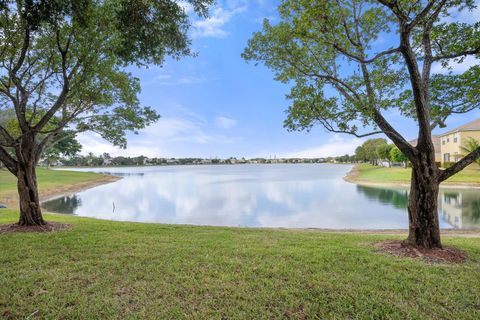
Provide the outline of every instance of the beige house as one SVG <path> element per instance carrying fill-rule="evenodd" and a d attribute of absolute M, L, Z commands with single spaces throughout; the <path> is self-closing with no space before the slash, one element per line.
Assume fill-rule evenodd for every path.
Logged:
<path fill-rule="evenodd" d="M 439 135 L 432 135 L 432 140 L 434 145 L 435 155 L 435 161 L 438 162 L 442 162 L 441 143 L 441 139 Z M 418 139 L 415 139 L 408 142 L 412 145 L 415 146 L 417 145 Z"/>
<path fill-rule="evenodd" d="M 462 192 L 442 189 L 439 194 L 439 212 L 443 220 L 456 228 L 476 228 L 480 227 L 480 220 L 476 218 L 479 214 L 480 207 L 476 205 L 480 199 L 478 192 L 475 190 L 465 190 Z"/>
<path fill-rule="evenodd" d="M 480 141 L 480 119 L 478 119 L 473 121 L 440 135 L 440 142 L 441 160 L 442 164 L 449 162 L 457 162 L 463 157 L 465 153 L 461 147 L 465 145 L 468 138 L 472 138 Z"/>

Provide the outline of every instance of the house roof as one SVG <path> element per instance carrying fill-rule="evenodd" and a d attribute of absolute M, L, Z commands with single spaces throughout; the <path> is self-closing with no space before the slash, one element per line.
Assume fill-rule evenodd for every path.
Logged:
<path fill-rule="evenodd" d="M 440 146 L 440 139 L 441 135 L 432 135 L 432 140 L 435 147 Z M 418 141 L 417 137 L 416 139 L 410 140 L 409 143 L 414 146 L 416 146 L 418 142 Z"/>
<path fill-rule="evenodd" d="M 449 131 L 440 135 L 441 136 L 445 136 L 445 135 L 457 132 L 466 131 L 480 131 L 480 119 L 477 119 L 475 120 L 463 125 Z"/>

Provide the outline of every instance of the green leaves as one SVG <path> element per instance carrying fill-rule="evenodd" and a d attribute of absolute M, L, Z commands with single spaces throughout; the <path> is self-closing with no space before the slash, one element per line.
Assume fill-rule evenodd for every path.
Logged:
<path fill-rule="evenodd" d="M 396 162 L 403 162 L 407 161 L 407 158 L 401 151 L 398 147 L 394 146 L 390 151 L 390 153 L 391 161 Z"/>
<path fill-rule="evenodd" d="M 446 22 L 452 20 L 451 12 L 473 9 L 475 4 L 473 0 L 435 1 L 397 0 L 393 1 L 347 0 L 312 1 L 304 0 L 284 0 L 279 7 L 280 21 L 276 26 L 265 21 L 262 31 L 254 34 L 242 55 L 245 60 L 263 63 L 275 73 L 275 79 L 291 86 L 291 91 L 287 98 L 291 101 L 285 125 L 289 130 L 310 130 L 313 125 L 320 124 L 330 131 L 360 135 L 363 128 L 376 131 L 377 125 L 394 143 L 403 145 L 401 150 L 412 156 L 413 152 L 411 147 L 381 114 L 384 110 L 397 109 L 406 117 L 421 121 L 427 137 L 430 131 L 429 124 L 442 123 L 451 114 L 468 112 L 479 107 L 480 73 L 478 64 L 462 74 L 431 74 L 433 62 L 441 62 L 446 68 L 452 61 L 461 62 L 468 56 L 480 54 L 480 23 Z M 380 37 L 389 37 L 391 47 L 382 46 Z"/>
<path fill-rule="evenodd" d="M 190 23 L 184 4 L 190 4 L 198 15 L 205 16 L 213 0 L 190 0 L 182 4 L 174 0 L 108 0 L 104 1 L 82 0 L 63 0 L 57 1 L 31 0 L 22 2 L 6 0 L 0 3 L 7 9 L 0 11 L 0 111 L 15 111 L 14 130 L 9 130 L 15 139 L 21 140 L 23 136 L 36 134 L 45 139 L 68 128 L 77 132 L 92 130 L 116 145 L 126 147 L 125 131 L 136 132 L 160 118 L 153 108 L 141 106 L 137 97 L 140 91 L 140 82 L 123 68 L 134 63 L 139 66 L 150 64 L 161 65 L 167 56 L 177 58 L 192 54 L 187 34 Z M 7 131 L 1 130 L 0 134 L 5 135 Z"/>

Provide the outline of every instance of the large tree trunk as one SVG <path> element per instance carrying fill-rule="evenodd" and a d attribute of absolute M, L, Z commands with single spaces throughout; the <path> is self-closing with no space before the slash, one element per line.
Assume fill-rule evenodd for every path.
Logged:
<path fill-rule="evenodd" d="M 43 218 L 40 206 L 37 185 L 35 167 L 35 162 L 31 162 L 27 163 L 18 163 L 17 179 L 20 207 L 20 212 L 19 225 L 29 226 L 38 225 L 44 225 L 46 224 Z"/>
<path fill-rule="evenodd" d="M 36 176 L 36 168 L 37 158 L 35 142 L 35 136 L 31 135 L 22 139 L 21 146 L 16 151 L 18 160 L 16 173 L 20 207 L 20 212 L 19 225 L 28 226 L 45 225 L 46 223 L 43 218 L 40 206 Z"/>
<path fill-rule="evenodd" d="M 413 245 L 424 248 L 441 248 L 440 233 L 438 215 L 438 196 L 439 190 L 438 173 L 438 169 L 434 161 L 423 160 L 419 159 L 419 161 L 412 162 L 412 171 L 411 188 L 409 196 L 408 214 L 409 218 L 409 231 L 408 242 Z"/>

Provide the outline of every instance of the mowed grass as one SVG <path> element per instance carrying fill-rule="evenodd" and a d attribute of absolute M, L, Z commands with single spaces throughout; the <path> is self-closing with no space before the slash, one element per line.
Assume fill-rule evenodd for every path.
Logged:
<path fill-rule="evenodd" d="M 411 169 L 400 168 L 398 167 L 388 168 L 380 166 L 375 166 L 368 164 L 360 164 L 357 166 L 358 170 L 358 175 L 357 179 L 361 181 L 367 181 L 387 183 L 391 182 L 400 183 L 409 183 L 411 179 Z M 456 183 L 480 183 L 480 170 L 474 169 L 465 169 L 444 182 L 443 184 Z"/>
<path fill-rule="evenodd" d="M 106 175 L 89 172 L 83 172 L 59 170 L 49 170 L 45 168 L 38 167 L 36 170 L 40 193 L 48 193 L 67 186 L 99 180 L 105 178 Z M 6 169 L 0 169 L 0 203 L 3 198 L 17 197 L 17 178 Z"/>
<path fill-rule="evenodd" d="M 326 232 L 182 226 L 115 222 L 60 215 L 46 215 L 47 220 L 73 224 L 72 230 L 40 234 L 27 233 L 0 234 L 0 318 L 24 319 L 28 317 L 49 319 L 307 319 L 480 319 L 480 238 L 445 238 L 444 243 L 468 251 L 469 259 L 465 264 L 433 265 L 417 260 L 388 256 L 376 252 L 373 246 L 376 242 L 396 237 L 382 235 L 338 234 Z M 17 221 L 17 211 L 0 208 L 0 223 L 11 223 Z"/>

